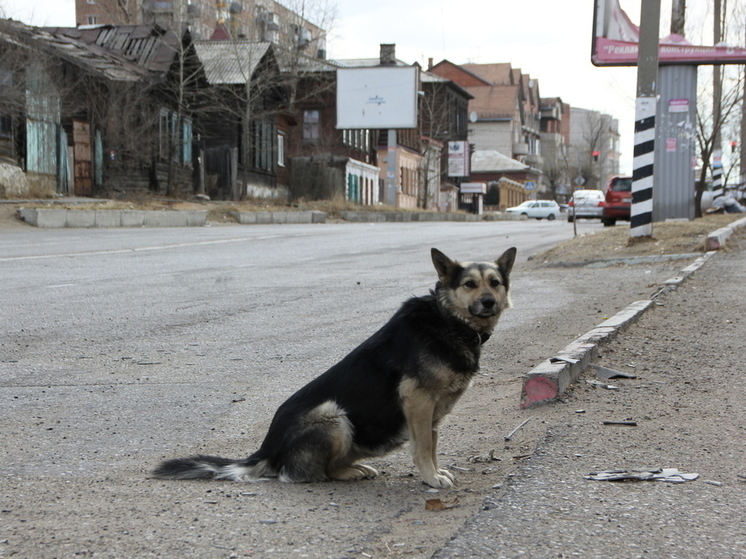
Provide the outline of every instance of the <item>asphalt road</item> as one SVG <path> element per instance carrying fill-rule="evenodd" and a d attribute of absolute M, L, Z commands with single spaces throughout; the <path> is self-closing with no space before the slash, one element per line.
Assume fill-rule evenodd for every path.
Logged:
<path fill-rule="evenodd" d="M 181 229 L 51 230 L 17 229 L 0 234 L 0 321 L 4 326 L 0 345 L 0 439 L 1 557 L 214 557 L 261 556 L 354 557 L 381 556 L 392 550 L 407 556 L 426 557 L 439 548 L 480 506 L 489 489 L 511 473 L 510 458 L 531 451 L 542 430 L 539 425 L 527 429 L 512 445 L 499 446 L 506 460 L 479 472 L 468 466 L 468 456 L 487 450 L 523 417 L 517 407 L 516 387 L 523 372 L 673 274 L 673 264 L 617 270 L 599 277 L 600 271 L 531 269 L 525 261 L 531 255 L 573 235 L 572 225 L 559 221 L 222 227 Z M 444 433 L 443 455 L 460 469 L 459 509 L 437 518 L 437 534 L 421 528 L 434 522 L 418 509 L 428 494 L 405 451 L 373 465 L 385 473 L 373 483 L 290 486 L 273 482 L 257 485 L 149 481 L 146 472 L 162 459 L 201 451 L 239 458 L 257 447 L 277 405 L 304 383 L 325 370 L 384 323 L 406 297 L 426 293 L 436 280 L 428 252 L 432 245 L 460 260 L 494 259 L 510 246 L 518 246 L 519 258 L 514 274 L 513 309 L 505 316 L 483 360 L 482 390 L 460 403 Z M 600 226 L 584 222 L 587 231 Z"/>
<path fill-rule="evenodd" d="M 22 467 L 42 472 L 96 470 L 110 466 L 99 459 L 101 447 L 124 448 L 143 431 L 152 436 L 153 448 L 194 440 L 194 429 L 209 430 L 226 411 L 223 393 L 227 388 L 257 401 L 250 422 L 267 419 L 290 387 L 298 387 L 325 369 L 379 327 L 407 296 L 426 293 L 435 281 L 429 251 L 432 245 L 459 259 L 493 259 L 515 243 L 522 258 L 573 234 L 568 224 L 531 221 L 481 224 L 389 224 L 229 227 L 181 229 L 28 230 L 5 233 L 0 240 L 2 322 L 9 337 L 3 345 L 3 379 L 14 384 L 55 387 L 45 397 L 66 399 L 76 387 L 115 384 L 122 396 L 106 403 L 93 396 L 81 419 L 95 423 L 110 414 L 129 419 L 115 434 L 95 427 L 90 435 L 67 444 L 53 464 L 42 455 Z M 200 418 L 190 417 L 182 433 L 173 433 L 173 425 L 182 423 L 186 403 Z M 67 412 L 62 404 L 56 415 L 80 414 L 77 405 Z M 154 405 L 149 396 L 156 393 L 165 405 Z M 297 366 L 299 360 L 314 367 Z"/>

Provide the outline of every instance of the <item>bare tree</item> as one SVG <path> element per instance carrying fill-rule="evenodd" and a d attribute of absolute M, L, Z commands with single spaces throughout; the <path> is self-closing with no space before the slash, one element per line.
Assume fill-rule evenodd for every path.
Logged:
<path fill-rule="evenodd" d="M 584 180 L 582 187 L 590 189 L 599 189 L 603 186 L 602 182 L 608 162 L 608 151 L 606 147 L 609 141 L 612 116 L 594 111 L 583 111 L 584 117 L 582 121 L 573 115 L 573 127 L 579 128 L 573 130 L 572 145 L 569 160 L 575 186 L 581 186 L 577 181 L 581 176 Z"/>
<path fill-rule="evenodd" d="M 708 174 L 711 174 L 714 152 L 720 149 L 720 138 L 723 131 L 737 124 L 737 119 L 742 116 L 739 111 L 743 98 L 741 88 L 743 83 L 741 78 L 735 78 L 733 85 L 722 93 L 722 97 L 718 101 L 719 111 L 710 110 L 714 104 L 712 91 L 708 89 L 700 90 L 697 117 L 697 139 L 701 171 L 695 185 L 695 217 L 701 217 L 701 201 L 703 192 L 707 190 Z"/>
<path fill-rule="evenodd" d="M 570 173 L 570 162 L 566 145 L 560 145 L 553 151 L 549 157 L 545 155 L 542 170 L 543 175 L 548 184 L 550 195 L 552 200 L 558 200 L 559 193 L 559 189 L 564 186 L 569 184 L 571 180 Z"/>

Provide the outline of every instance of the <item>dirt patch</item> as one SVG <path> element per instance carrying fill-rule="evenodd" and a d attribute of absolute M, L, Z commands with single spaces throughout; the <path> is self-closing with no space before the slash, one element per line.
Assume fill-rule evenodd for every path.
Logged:
<path fill-rule="evenodd" d="M 691 221 L 674 221 L 653 223 L 653 238 L 630 238 L 629 225 L 624 223 L 587 234 L 565 241 L 542 253 L 535 255 L 532 260 L 534 265 L 573 264 L 581 265 L 602 260 L 631 258 L 643 256 L 654 256 L 697 253 L 705 251 L 704 241 L 708 234 L 741 218 L 745 214 L 718 214 L 705 216 Z"/>

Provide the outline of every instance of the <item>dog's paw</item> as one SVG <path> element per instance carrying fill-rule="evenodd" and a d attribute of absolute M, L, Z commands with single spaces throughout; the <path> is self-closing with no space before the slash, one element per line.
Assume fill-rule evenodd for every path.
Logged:
<path fill-rule="evenodd" d="M 452 483 L 455 482 L 455 477 L 450 471 L 443 469 L 438 469 L 437 472 L 440 475 L 447 477 Z"/>
<path fill-rule="evenodd" d="M 431 477 L 423 478 L 423 482 L 432 487 L 438 489 L 447 489 L 453 487 L 454 479 L 451 473 L 444 470 L 440 470 Z"/>
<path fill-rule="evenodd" d="M 351 467 L 360 469 L 364 474 L 365 479 L 371 479 L 375 478 L 380 474 L 377 470 L 369 466 L 362 464 L 355 464 Z"/>
<path fill-rule="evenodd" d="M 360 464 L 353 464 L 353 465 L 336 470 L 330 473 L 329 477 L 334 480 L 343 481 L 356 481 L 364 479 L 371 479 L 378 476 L 378 471 L 371 467 Z"/>

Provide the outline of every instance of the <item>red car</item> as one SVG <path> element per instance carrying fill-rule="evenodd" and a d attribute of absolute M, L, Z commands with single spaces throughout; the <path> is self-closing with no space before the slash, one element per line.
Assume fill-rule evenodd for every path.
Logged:
<path fill-rule="evenodd" d="M 615 177 L 611 180 L 605 195 L 605 203 L 603 209 L 602 220 L 603 226 L 611 226 L 615 225 L 618 219 L 630 221 L 630 211 L 632 199 L 632 177 L 628 176 Z"/>

